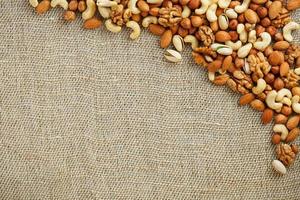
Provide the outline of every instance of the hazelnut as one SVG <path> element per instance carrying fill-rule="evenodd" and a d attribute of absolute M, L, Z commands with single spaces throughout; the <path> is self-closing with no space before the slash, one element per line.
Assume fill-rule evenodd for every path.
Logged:
<path fill-rule="evenodd" d="M 272 139 L 272 143 L 275 144 L 279 144 L 281 140 L 281 136 L 278 134 L 273 134 Z"/>
<path fill-rule="evenodd" d="M 274 51 L 269 55 L 268 59 L 269 63 L 273 66 L 277 66 L 281 65 L 284 61 L 284 54 L 282 52 L 278 51 Z"/>
<path fill-rule="evenodd" d="M 86 2 L 84 0 L 80 0 L 78 4 L 78 8 L 79 12 L 84 12 L 86 9 Z"/>
<path fill-rule="evenodd" d="M 236 41 L 239 39 L 239 36 L 237 32 L 235 31 L 229 31 L 229 34 L 231 38 L 231 41 L 235 42 Z"/>
<path fill-rule="evenodd" d="M 279 33 L 279 32 L 274 35 L 276 36 L 274 36 L 276 41 L 283 41 L 284 39 L 282 33 Z"/>
<path fill-rule="evenodd" d="M 210 24 L 210 28 L 211 28 L 213 32 L 217 32 L 219 29 L 218 21 L 214 21 L 216 22 L 211 22 Z"/>
<path fill-rule="evenodd" d="M 273 48 L 270 46 L 268 46 L 264 51 L 265 56 L 267 56 L 267 57 L 273 52 Z"/>
<path fill-rule="evenodd" d="M 275 66 L 271 67 L 271 72 L 276 75 L 277 74 L 280 72 L 280 67 L 278 66 Z"/>
<path fill-rule="evenodd" d="M 157 7 L 153 7 L 155 8 L 151 8 L 149 11 L 149 14 L 153 16 L 158 16 L 159 12 L 159 8 Z"/>
<path fill-rule="evenodd" d="M 78 8 L 78 1 L 76 0 L 71 0 L 69 3 L 68 7 L 70 11 L 76 11 Z"/>
<path fill-rule="evenodd" d="M 285 115 L 285 116 L 289 116 L 292 112 L 292 108 L 288 106 L 284 105 L 281 110 L 281 113 Z"/>
<path fill-rule="evenodd" d="M 191 23 L 193 27 L 200 27 L 203 23 L 203 21 L 201 17 L 199 16 L 191 16 Z"/>
<path fill-rule="evenodd" d="M 183 28 L 188 29 L 192 28 L 191 27 L 191 20 L 189 18 L 185 18 L 181 20 L 180 24 Z"/>
<path fill-rule="evenodd" d="M 277 33 L 277 29 L 273 26 L 270 26 L 266 28 L 266 30 L 272 37 Z"/>
<path fill-rule="evenodd" d="M 273 84 L 274 89 L 278 91 L 279 90 L 283 88 L 284 88 L 284 83 L 282 79 L 280 78 L 276 78 Z"/>
<path fill-rule="evenodd" d="M 199 8 L 200 4 L 200 0 L 190 0 L 188 4 L 188 7 L 193 10 Z"/>
<path fill-rule="evenodd" d="M 274 82 L 275 78 L 274 74 L 270 73 L 269 73 L 265 75 L 264 78 L 267 84 L 272 84 Z"/>
<path fill-rule="evenodd" d="M 184 28 L 180 26 L 178 29 L 178 33 L 181 37 L 185 38 L 184 37 L 188 35 L 188 33 L 189 33 L 187 29 L 184 29 Z"/>
<path fill-rule="evenodd" d="M 74 11 L 65 11 L 64 14 L 64 19 L 67 21 L 72 21 L 76 19 L 76 15 Z"/>
<path fill-rule="evenodd" d="M 257 37 L 258 36 L 263 32 L 265 32 L 265 28 L 263 26 L 259 25 L 257 25 L 256 29 L 255 27 L 256 33 Z"/>
<path fill-rule="evenodd" d="M 236 68 L 242 68 L 243 67 L 245 63 L 244 64 L 244 59 L 239 58 L 235 58 L 235 64 Z"/>
<path fill-rule="evenodd" d="M 267 17 L 266 17 L 262 19 L 260 23 L 263 27 L 267 27 L 271 25 L 271 20 Z"/>
<path fill-rule="evenodd" d="M 254 11 L 258 11 L 257 10 L 260 6 L 259 5 L 254 3 L 250 3 L 249 8 Z"/>
<path fill-rule="evenodd" d="M 256 55 L 258 52 L 256 49 L 252 48 L 249 53 L 249 55 Z"/>
<path fill-rule="evenodd" d="M 245 18 L 244 14 L 240 14 L 237 19 L 238 19 L 238 22 L 241 23 L 245 23 Z"/>
<path fill-rule="evenodd" d="M 286 123 L 288 119 L 285 115 L 281 114 L 277 114 L 274 118 L 275 124 L 285 124 Z"/>
<path fill-rule="evenodd" d="M 232 30 L 236 30 L 237 29 L 238 21 L 235 19 L 231 19 L 233 20 L 230 20 L 229 24 L 229 28 Z"/>
<path fill-rule="evenodd" d="M 259 7 L 256 11 L 258 15 L 261 19 L 265 18 L 268 14 L 268 9 L 264 7 Z"/>
<path fill-rule="evenodd" d="M 238 1 L 231 1 L 229 5 L 229 9 L 230 8 L 234 9 L 237 5 L 240 5 L 240 2 Z"/>

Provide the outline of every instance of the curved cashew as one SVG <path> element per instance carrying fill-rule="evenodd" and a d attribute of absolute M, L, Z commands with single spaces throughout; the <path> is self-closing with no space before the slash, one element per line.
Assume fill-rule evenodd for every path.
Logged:
<path fill-rule="evenodd" d="M 293 37 L 291 33 L 291 32 L 295 30 L 299 30 L 300 29 L 300 25 L 298 23 L 294 22 L 290 22 L 284 26 L 283 29 L 283 36 L 286 41 L 291 42 L 293 41 Z"/>
<path fill-rule="evenodd" d="M 158 22 L 158 21 L 157 17 L 153 16 L 148 16 L 144 18 L 142 22 L 142 26 L 146 28 L 151 24 L 157 24 Z"/>
<path fill-rule="evenodd" d="M 225 12 L 226 16 L 230 19 L 235 19 L 239 16 L 238 15 L 235 11 L 234 9 L 230 8 L 228 9 L 226 9 Z"/>
<path fill-rule="evenodd" d="M 198 48 L 198 41 L 196 37 L 192 35 L 188 35 L 184 37 L 184 42 L 187 43 L 191 43 L 192 50 L 193 49 Z"/>
<path fill-rule="evenodd" d="M 272 39 L 269 33 L 265 32 L 264 32 L 260 34 L 260 36 L 262 39 L 262 41 L 256 41 L 254 44 L 254 48 L 259 49 L 257 50 L 263 51 L 269 46 L 272 40 Z"/>
<path fill-rule="evenodd" d="M 52 0 L 50 5 L 54 8 L 54 7 L 59 6 L 63 8 L 65 10 L 69 9 L 68 8 L 68 4 L 67 0 Z"/>
<path fill-rule="evenodd" d="M 278 110 L 282 108 L 283 104 L 281 103 L 277 103 L 275 100 L 277 96 L 277 92 L 275 90 L 271 90 L 273 91 L 270 91 L 267 95 L 265 100 L 267 105 L 269 105 L 267 106 L 274 110 Z"/>
<path fill-rule="evenodd" d="M 215 79 L 215 72 L 208 72 L 208 79 L 213 82 Z"/>
<path fill-rule="evenodd" d="M 290 99 L 291 98 L 285 97 L 284 97 L 281 102 L 286 105 L 289 106 L 293 105 L 292 104 L 292 103 Z"/>
<path fill-rule="evenodd" d="M 286 138 L 289 132 L 285 125 L 281 124 L 275 124 L 273 128 L 273 131 L 276 133 L 280 133 L 281 135 L 281 140 L 283 140 L 283 142 Z"/>
<path fill-rule="evenodd" d="M 226 41 L 225 43 L 226 45 L 231 47 L 234 51 L 238 50 L 242 45 L 242 43 L 239 39 L 238 41 L 234 43 L 235 42 L 230 41 Z"/>
<path fill-rule="evenodd" d="M 215 4 L 210 5 L 206 12 L 206 16 L 208 21 L 210 22 L 214 22 L 217 21 L 218 17 L 217 19 L 216 12 L 218 6 L 216 5 L 218 4 L 213 3 Z"/>
<path fill-rule="evenodd" d="M 105 0 L 97 0 L 97 6 L 105 7 L 109 7 L 116 6 L 119 4 L 115 1 Z"/>
<path fill-rule="evenodd" d="M 184 6 L 183 9 L 181 16 L 182 18 L 186 18 L 190 16 L 191 12 L 191 10 L 188 6 Z"/>
<path fill-rule="evenodd" d="M 231 0 L 219 0 L 218 3 L 219 7 L 224 9 L 228 7 L 231 2 Z"/>
<path fill-rule="evenodd" d="M 164 1 L 162 0 L 147 0 L 147 3 L 152 4 L 160 4 Z"/>
<path fill-rule="evenodd" d="M 87 7 L 85 11 L 82 14 L 82 18 L 85 20 L 92 18 L 95 14 L 96 10 L 96 4 L 94 0 L 87 0 L 86 3 Z"/>
<path fill-rule="evenodd" d="M 238 24 L 237 28 L 237 32 L 239 35 L 240 42 L 241 40 L 243 43 L 247 42 L 248 37 L 247 36 L 247 31 L 245 29 L 245 25 L 243 24 Z"/>
<path fill-rule="evenodd" d="M 238 13 L 242 13 L 246 11 L 248 8 L 251 0 L 244 0 L 242 4 L 235 7 L 235 11 Z"/>
<path fill-rule="evenodd" d="M 296 75 L 300 75 L 300 68 L 296 68 L 295 67 L 294 72 Z"/>
<path fill-rule="evenodd" d="M 247 44 L 243 46 L 239 49 L 238 50 L 237 54 L 239 58 L 245 58 L 249 53 L 252 47 L 252 43 L 247 43 Z"/>
<path fill-rule="evenodd" d="M 117 33 L 121 31 L 122 27 L 120 26 L 116 26 L 118 25 L 113 24 L 111 19 L 109 19 L 105 21 L 105 26 L 110 32 Z"/>
<path fill-rule="evenodd" d="M 205 14 L 211 4 L 211 1 L 209 0 L 201 0 L 201 7 L 197 9 L 195 9 L 195 11 L 196 15 L 200 15 Z"/>
<path fill-rule="evenodd" d="M 111 9 L 106 7 L 103 7 L 98 5 L 98 10 L 101 16 L 106 19 L 110 17 Z"/>
<path fill-rule="evenodd" d="M 134 14 L 139 14 L 141 12 L 136 6 L 136 4 L 138 0 L 129 0 L 128 5 L 129 10 Z"/>
<path fill-rule="evenodd" d="M 292 97 L 292 107 L 294 111 L 295 112 L 299 114 L 300 112 L 300 102 L 299 104 L 300 97 L 297 95 L 296 95 Z"/>
<path fill-rule="evenodd" d="M 292 94 L 290 90 L 288 89 L 284 88 L 278 91 L 278 92 L 275 100 L 278 101 L 282 101 L 284 97 L 286 97 L 290 99 L 292 98 Z"/>
<path fill-rule="evenodd" d="M 126 23 L 126 25 L 127 27 L 132 29 L 134 31 L 130 34 L 130 38 L 134 40 L 135 39 L 136 39 L 140 36 L 141 30 L 140 26 L 139 25 L 136 21 L 130 21 Z"/>
<path fill-rule="evenodd" d="M 256 36 L 256 31 L 255 30 L 251 30 L 248 35 L 248 42 L 253 43 L 255 43 L 257 39 Z"/>
<path fill-rule="evenodd" d="M 266 81 L 262 78 L 261 78 L 257 80 L 257 86 L 252 88 L 252 92 L 257 95 L 258 94 L 262 93 L 265 89 L 267 84 L 266 85 Z"/>
<path fill-rule="evenodd" d="M 228 18 L 225 14 L 221 14 L 218 18 L 218 23 L 221 30 L 227 30 L 229 26 L 229 22 Z"/>
<path fill-rule="evenodd" d="M 37 7 L 39 3 L 38 4 L 38 0 L 29 0 L 30 5 L 35 8 L 36 7 Z"/>

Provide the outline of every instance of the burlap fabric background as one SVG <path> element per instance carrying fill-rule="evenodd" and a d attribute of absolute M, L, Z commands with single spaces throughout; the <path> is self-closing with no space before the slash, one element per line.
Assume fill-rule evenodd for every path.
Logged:
<path fill-rule="evenodd" d="M 144 31 L 140 39 L 134 42 L 130 40 L 128 31 L 115 35 L 108 32 L 103 28 L 93 31 L 86 31 L 81 28 L 81 19 L 69 25 L 62 20 L 62 9 L 55 9 L 43 16 L 37 16 L 26 0 L 0 0 L 0 62 L 1 78 L 0 185 L 0 199 L 300 199 L 300 165 L 299 158 L 283 178 L 273 172 L 270 166 L 271 161 L 274 157 L 274 146 L 270 144 L 271 131 L 272 125 L 262 126 L 260 122 L 260 114 L 247 107 L 240 107 L 236 104 L 239 96 L 224 87 L 216 87 L 209 82 L 205 71 L 194 64 L 190 55 L 190 50 L 185 50 L 183 62 L 175 65 L 167 63 L 163 58 L 163 50 L 158 47 L 158 38 Z"/>

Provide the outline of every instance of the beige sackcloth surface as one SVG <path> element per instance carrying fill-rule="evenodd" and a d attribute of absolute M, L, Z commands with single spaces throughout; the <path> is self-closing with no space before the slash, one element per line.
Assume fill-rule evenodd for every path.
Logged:
<path fill-rule="evenodd" d="M 0 0 L 0 62 L 1 78 L 0 183 L 0 199 L 173 199 L 300 199 L 300 166 L 299 157 L 283 178 L 271 170 L 271 161 L 275 158 L 274 147 L 270 142 L 272 125 L 263 126 L 260 122 L 260 114 L 247 107 L 237 106 L 238 96 L 225 87 L 217 87 L 209 82 L 205 70 L 194 64 L 189 47 L 183 54 L 183 61 L 179 64 L 169 64 L 163 58 L 163 51 L 158 44 L 159 38 L 144 31 L 138 41 L 130 41 L 128 30 L 118 34 L 111 34 L 103 28 L 92 31 L 83 30 L 81 18 L 70 24 L 62 20 L 63 9 L 54 9 L 42 16 L 38 16 L 25 0 Z"/>

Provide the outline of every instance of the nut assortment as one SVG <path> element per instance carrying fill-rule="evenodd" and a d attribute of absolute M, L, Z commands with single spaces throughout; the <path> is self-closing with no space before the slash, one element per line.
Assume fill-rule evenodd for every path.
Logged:
<path fill-rule="evenodd" d="M 290 166 L 294 161 L 298 152 L 298 146 L 294 143 L 300 133 L 299 125 L 300 117 L 300 47 L 293 43 L 293 31 L 300 30 L 300 25 L 292 20 L 289 12 L 300 8 L 300 0 L 290 0 L 286 3 L 282 0 L 151 0 L 40 0 L 29 0 L 30 5 L 35 8 L 37 14 L 42 14 L 55 7 L 60 7 L 64 9 L 63 18 L 67 21 L 72 21 L 76 19 L 76 12 L 80 13 L 84 22 L 82 26 L 86 29 L 95 29 L 100 27 L 103 23 L 109 32 L 118 33 L 125 27 L 131 29 L 130 38 L 134 40 L 140 37 L 142 27 L 147 28 L 152 33 L 160 37 L 160 48 L 169 48 L 172 44 L 175 49 L 167 49 L 164 56 L 167 61 L 176 63 L 182 60 L 180 52 L 184 50 L 185 46 L 191 46 L 193 57 L 196 63 L 208 70 L 208 79 L 216 85 L 226 85 L 235 92 L 242 94 L 239 100 L 240 105 L 249 105 L 254 109 L 262 113 L 261 122 L 268 125 L 274 119 L 273 135 L 270 140 L 276 146 L 275 151 L 277 159 L 273 161 L 272 165 L 276 171 L 282 174 L 286 174 L 286 167 Z"/>

